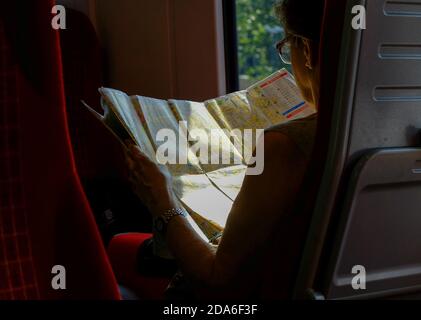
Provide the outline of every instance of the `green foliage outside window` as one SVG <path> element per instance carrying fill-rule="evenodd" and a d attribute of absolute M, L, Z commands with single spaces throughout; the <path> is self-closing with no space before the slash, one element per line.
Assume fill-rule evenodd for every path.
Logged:
<path fill-rule="evenodd" d="M 278 0 L 236 0 L 237 14 L 238 49 L 239 67 L 240 79 L 243 87 L 245 87 L 258 80 L 259 80 L 284 67 L 288 67 L 283 64 L 274 46 L 276 42 L 282 39 L 283 35 L 283 30 L 274 12 L 274 6 Z"/>

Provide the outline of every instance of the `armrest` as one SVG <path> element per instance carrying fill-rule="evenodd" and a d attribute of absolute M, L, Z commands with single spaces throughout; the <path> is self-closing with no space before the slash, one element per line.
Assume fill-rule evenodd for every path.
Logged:
<path fill-rule="evenodd" d="M 140 299 L 149 300 L 160 300 L 164 299 L 164 293 L 172 277 L 162 276 L 152 276 L 142 274 L 139 270 L 139 249 L 147 240 L 151 239 L 152 234 L 130 233 L 115 236 L 111 241 L 108 247 L 108 254 L 118 283 L 134 292 Z"/>

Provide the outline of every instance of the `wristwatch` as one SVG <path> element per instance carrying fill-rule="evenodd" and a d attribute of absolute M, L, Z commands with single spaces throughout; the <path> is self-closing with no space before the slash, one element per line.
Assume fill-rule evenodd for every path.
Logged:
<path fill-rule="evenodd" d="M 165 234 L 167 227 L 168 223 L 175 217 L 180 216 L 187 217 L 187 214 L 184 208 L 173 208 L 166 211 L 160 216 L 156 217 L 154 220 L 154 226 L 155 230 L 161 233 Z"/>

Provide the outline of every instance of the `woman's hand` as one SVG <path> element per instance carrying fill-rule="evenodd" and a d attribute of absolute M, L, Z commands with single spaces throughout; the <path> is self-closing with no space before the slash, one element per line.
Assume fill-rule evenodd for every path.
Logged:
<path fill-rule="evenodd" d="M 126 158 L 130 172 L 129 179 L 133 186 L 134 191 L 143 202 L 149 209 L 153 215 L 161 215 L 167 210 L 177 206 L 177 201 L 172 189 L 172 181 L 170 173 L 166 167 L 155 163 L 136 146 L 132 144 L 129 145 Z"/>

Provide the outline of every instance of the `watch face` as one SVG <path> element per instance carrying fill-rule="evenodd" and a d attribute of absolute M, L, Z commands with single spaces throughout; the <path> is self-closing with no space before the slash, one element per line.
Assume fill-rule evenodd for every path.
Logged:
<path fill-rule="evenodd" d="M 162 218 L 160 217 L 155 219 L 155 229 L 160 232 L 162 232 L 164 228 L 165 223 L 164 222 Z"/>

